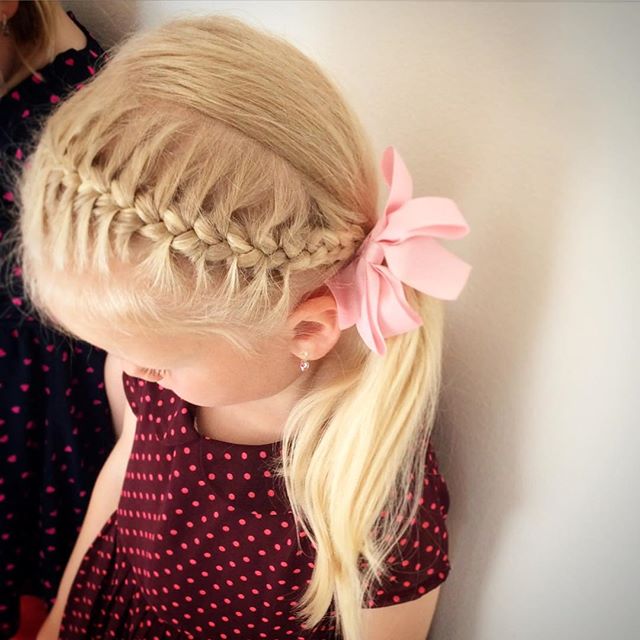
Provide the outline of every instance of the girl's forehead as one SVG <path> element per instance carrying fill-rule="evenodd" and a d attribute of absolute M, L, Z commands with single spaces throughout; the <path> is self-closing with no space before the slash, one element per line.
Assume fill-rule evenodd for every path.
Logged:
<path fill-rule="evenodd" d="M 38 305 L 52 324 L 65 333 L 94 345 L 116 356 L 154 368 L 170 368 L 159 363 L 170 361 L 178 356 L 182 359 L 189 357 L 199 360 L 198 354 L 206 355 L 214 352 L 220 357 L 263 352 L 266 346 L 273 343 L 275 336 L 266 339 L 252 332 L 229 326 L 190 327 L 188 319 L 181 323 L 178 316 L 164 325 L 161 318 L 157 318 L 157 322 L 150 320 L 157 314 L 147 306 L 153 307 L 153 302 L 137 296 L 133 302 L 127 291 L 121 292 L 90 276 L 67 275 L 38 270 L 39 289 L 43 296 L 39 296 Z M 177 308 L 172 304 L 164 305 L 167 316 L 178 315 Z"/>
<path fill-rule="evenodd" d="M 65 334 L 93 345 L 118 357 L 141 365 L 156 368 L 169 368 L 172 363 L 214 350 L 219 353 L 226 352 L 230 346 L 218 335 L 204 335 L 175 331 L 170 333 L 138 327 L 126 327 L 93 318 L 84 317 L 72 304 L 58 304 L 55 300 L 51 300 L 44 310 L 51 324 Z"/>

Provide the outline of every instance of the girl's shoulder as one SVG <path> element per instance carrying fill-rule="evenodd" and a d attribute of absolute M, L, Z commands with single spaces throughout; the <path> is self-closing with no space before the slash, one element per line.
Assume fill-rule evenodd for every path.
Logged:
<path fill-rule="evenodd" d="M 70 47 L 58 53 L 47 67 L 40 70 L 46 82 L 52 85 L 58 84 L 62 88 L 69 90 L 80 87 L 84 81 L 101 69 L 108 59 L 109 55 L 88 29 L 78 19 L 72 11 L 68 10 L 67 15 L 82 32 L 87 40 L 84 47 L 80 49 Z"/>
<path fill-rule="evenodd" d="M 368 603 L 368 609 L 392 605 L 416 599 L 437 587 L 446 580 L 451 570 L 451 563 L 449 557 L 447 519 L 450 503 L 450 497 L 446 481 L 439 468 L 439 463 L 434 446 L 430 440 L 426 453 L 422 493 L 416 515 L 411 521 L 401 539 L 397 541 L 393 551 L 387 558 L 388 575 L 374 592 Z"/>

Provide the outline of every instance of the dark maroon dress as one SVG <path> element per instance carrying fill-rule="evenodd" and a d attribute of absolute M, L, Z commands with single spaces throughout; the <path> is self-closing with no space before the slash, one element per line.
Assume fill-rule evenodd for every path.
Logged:
<path fill-rule="evenodd" d="M 58 54 L 52 62 L 39 70 L 42 76 L 30 75 L 0 98 L 0 285 L 0 640 L 13 637 L 19 628 L 20 596 L 28 594 L 40 597 L 51 606 L 86 511 L 95 480 L 115 441 L 110 412 L 104 386 L 104 352 L 83 342 L 72 341 L 54 331 L 48 330 L 27 313 L 19 270 L 8 258 L 5 233 L 16 223 L 18 213 L 13 181 L 14 172 L 21 169 L 26 159 L 32 138 L 53 108 L 76 90 L 101 67 L 107 55 L 87 29 L 68 11 L 68 15 L 85 34 L 88 44 L 81 50 L 69 49 Z"/>
<path fill-rule="evenodd" d="M 292 612 L 312 574 L 314 550 L 306 536 L 296 537 L 294 522 L 281 482 L 270 471 L 282 443 L 266 445 L 241 445 L 203 437 L 193 427 L 194 407 L 160 385 L 122 374 L 127 398 L 138 419 L 135 438 L 118 506 L 88 550 L 77 573 L 63 617 L 60 640 L 113 638 L 119 640 L 197 639 L 202 640 L 335 639 L 333 607 L 321 625 L 312 631 L 304 629 Z M 367 606 L 380 607 L 416 599 L 445 581 L 450 570 L 446 521 L 450 498 L 430 443 L 421 509 L 405 538 L 398 542 L 396 553 L 388 558 L 392 575 Z"/>

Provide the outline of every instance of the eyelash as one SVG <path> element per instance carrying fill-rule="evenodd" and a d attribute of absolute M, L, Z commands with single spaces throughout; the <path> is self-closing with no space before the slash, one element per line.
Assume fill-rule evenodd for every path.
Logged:
<path fill-rule="evenodd" d="M 158 377 L 160 378 L 164 377 L 168 370 L 166 369 L 158 369 L 142 368 L 142 372 L 143 371 L 145 375 L 150 375 L 154 377 Z"/>

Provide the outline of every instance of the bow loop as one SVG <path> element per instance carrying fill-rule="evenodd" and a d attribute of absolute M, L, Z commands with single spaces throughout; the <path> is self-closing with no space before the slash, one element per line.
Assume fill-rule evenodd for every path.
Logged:
<path fill-rule="evenodd" d="M 469 226 L 453 201 L 443 197 L 426 197 L 412 198 L 412 179 L 397 150 L 391 146 L 383 152 L 382 171 L 389 188 L 389 196 L 383 214 L 364 241 L 352 262 L 326 283 L 336 298 L 339 328 L 344 329 L 356 325 L 363 340 L 371 349 L 383 356 L 386 352 L 385 338 L 410 331 L 422 325 L 422 320 L 407 302 L 402 283 L 438 299 L 453 300 L 458 297 L 468 278 L 471 266 L 441 246 L 435 238 L 457 239 L 469 233 Z"/>
<path fill-rule="evenodd" d="M 406 166 L 393 146 L 389 146 L 384 151 L 382 157 L 381 165 L 383 176 L 389 188 L 389 194 L 385 210 L 385 214 L 390 214 L 407 201 L 411 199 L 413 190 L 413 183 L 412 178 Z"/>

